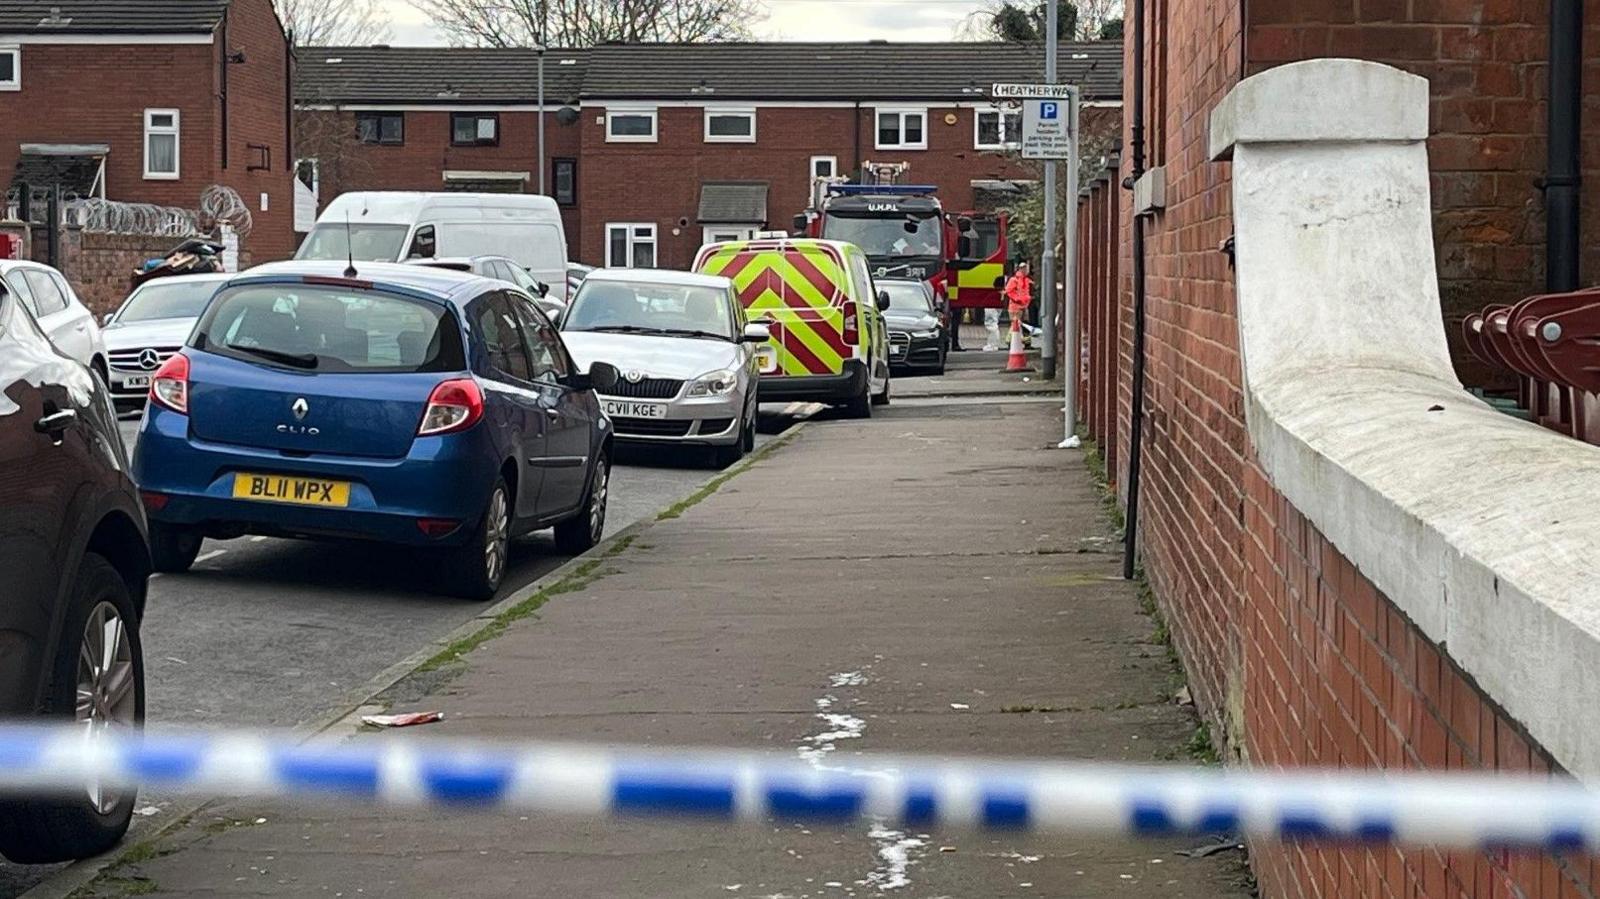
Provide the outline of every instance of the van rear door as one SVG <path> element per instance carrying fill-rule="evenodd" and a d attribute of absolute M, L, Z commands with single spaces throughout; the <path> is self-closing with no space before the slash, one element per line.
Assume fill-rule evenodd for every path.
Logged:
<path fill-rule="evenodd" d="M 750 321 L 767 324 L 771 331 L 772 361 L 763 363 L 763 376 L 799 377 L 843 374 L 845 359 L 856 358 L 862 312 L 851 293 L 849 272 L 838 250 L 828 245 L 793 245 L 759 241 L 718 244 L 705 247 L 696 268 L 702 272 L 730 278 Z"/>

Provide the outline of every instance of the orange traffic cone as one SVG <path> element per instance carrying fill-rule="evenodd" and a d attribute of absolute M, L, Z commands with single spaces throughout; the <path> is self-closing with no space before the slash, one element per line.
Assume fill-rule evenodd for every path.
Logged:
<path fill-rule="evenodd" d="M 1028 367 L 1024 348 L 1020 323 L 1020 318 L 1014 316 L 1011 321 L 1009 357 L 1006 371 L 1010 372 L 1027 371 Z"/>

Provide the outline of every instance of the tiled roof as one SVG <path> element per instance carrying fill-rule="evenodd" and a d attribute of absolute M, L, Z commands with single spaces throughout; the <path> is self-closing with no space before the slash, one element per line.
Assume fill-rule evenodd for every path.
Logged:
<path fill-rule="evenodd" d="M 984 95 L 993 82 L 1043 80 L 1042 46 L 977 42 L 939 43 L 867 43 L 733 43 L 601 45 L 591 51 L 584 84 L 584 97 L 655 99 L 692 97 L 708 99 L 945 100 Z M 1121 98 L 1121 42 L 1063 43 L 1058 56 L 1059 81 L 1082 85 L 1086 99 Z"/>
<path fill-rule="evenodd" d="M 993 82 L 1043 80 L 1043 52 L 1040 46 L 991 43 L 777 43 L 607 44 L 585 50 L 550 50 L 546 58 L 546 90 L 553 103 L 581 98 L 654 100 L 929 101 L 982 100 Z M 535 69 L 537 52 L 521 49 L 343 47 L 298 49 L 298 99 L 304 103 L 536 103 Z M 1088 101 L 1121 98 L 1122 49 L 1119 42 L 1063 43 L 1059 56 L 1060 82 L 1080 84 Z"/>
<path fill-rule="evenodd" d="M 0 4 L 0 34 L 73 34 L 206 33 L 212 31 L 224 15 L 231 0 L 3 0 Z"/>
<path fill-rule="evenodd" d="M 303 103 L 383 104 L 402 103 L 412 104 L 537 103 L 537 51 L 511 48 L 405 48 L 380 46 L 357 47 L 303 47 L 297 49 L 297 99 Z M 557 103 L 576 99 L 582 77 L 584 51 L 550 50 L 545 59 L 546 97 Z"/>

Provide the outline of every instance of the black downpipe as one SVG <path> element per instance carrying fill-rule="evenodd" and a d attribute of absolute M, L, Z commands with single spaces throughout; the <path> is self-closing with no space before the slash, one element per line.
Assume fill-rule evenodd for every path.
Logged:
<path fill-rule="evenodd" d="M 857 99 L 854 108 L 853 168 L 855 173 L 852 180 L 861 182 L 862 162 L 862 156 L 861 143 L 862 139 L 861 118 L 862 113 L 861 102 Z"/>
<path fill-rule="evenodd" d="M 220 129 L 221 133 L 220 160 L 222 169 L 227 169 L 229 165 L 229 109 L 228 91 L 229 48 L 226 15 L 220 27 L 219 69 Z"/>
<path fill-rule="evenodd" d="M 1547 172 L 1543 185 L 1545 196 L 1547 231 L 1547 291 L 1565 292 L 1577 289 L 1580 283 L 1580 192 L 1581 170 L 1580 118 L 1583 98 L 1581 83 L 1583 19 L 1583 0 L 1550 0 L 1549 58 L 1548 149 Z"/>
<path fill-rule="evenodd" d="M 1143 217 L 1136 210 L 1132 222 L 1132 281 L 1133 297 L 1131 398 L 1129 446 L 1123 564 L 1123 577 L 1130 580 L 1134 577 L 1142 447 L 1143 413 L 1145 378 L 1145 271 Z M 1144 159 L 1144 57 L 1145 21 L 1143 0 L 1132 0 L 1133 40 L 1130 174 L 1122 183 L 1129 190 L 1143 173 Z"/>
<path fill-rule="evenodd" d="M 46 240 L 48 264 L 65 275 L 66 271 L 60 245 L 62 192 L 59 179 L 54 185 L 50 194 L 47 207 L 47 240 Z"/>

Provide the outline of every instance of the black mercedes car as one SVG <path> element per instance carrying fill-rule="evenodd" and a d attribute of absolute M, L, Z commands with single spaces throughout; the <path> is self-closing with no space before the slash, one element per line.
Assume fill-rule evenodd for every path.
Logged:
<path fill-rule="evenodd" d="M 76 726 L 87 735 L 142 726 L 145 698 L 139 629 L 150 568 L 145 521 L 116 424 L 108 388 L 99 376 L 52 345 L 23 304 L 0 287 L 0 714 L 12 720 L 45 720 Z M 18 863 L 55 862 L 97 854 L 113 846 L 127 830 L 136 793 L 94 783 L 73 794 L 0 800 L 0 853 Z"/>
<path fill-rule="evenodd" d="M 876 286 L 889 294 L 890 303 L 884 314 L 889 343 L 891 367 L 898 371 L 918 372 L 942 375 L 945 371 L 947 348 L 946 322 L 932 288 L 927 281 L 879 277 L 875 279 Z"/>

